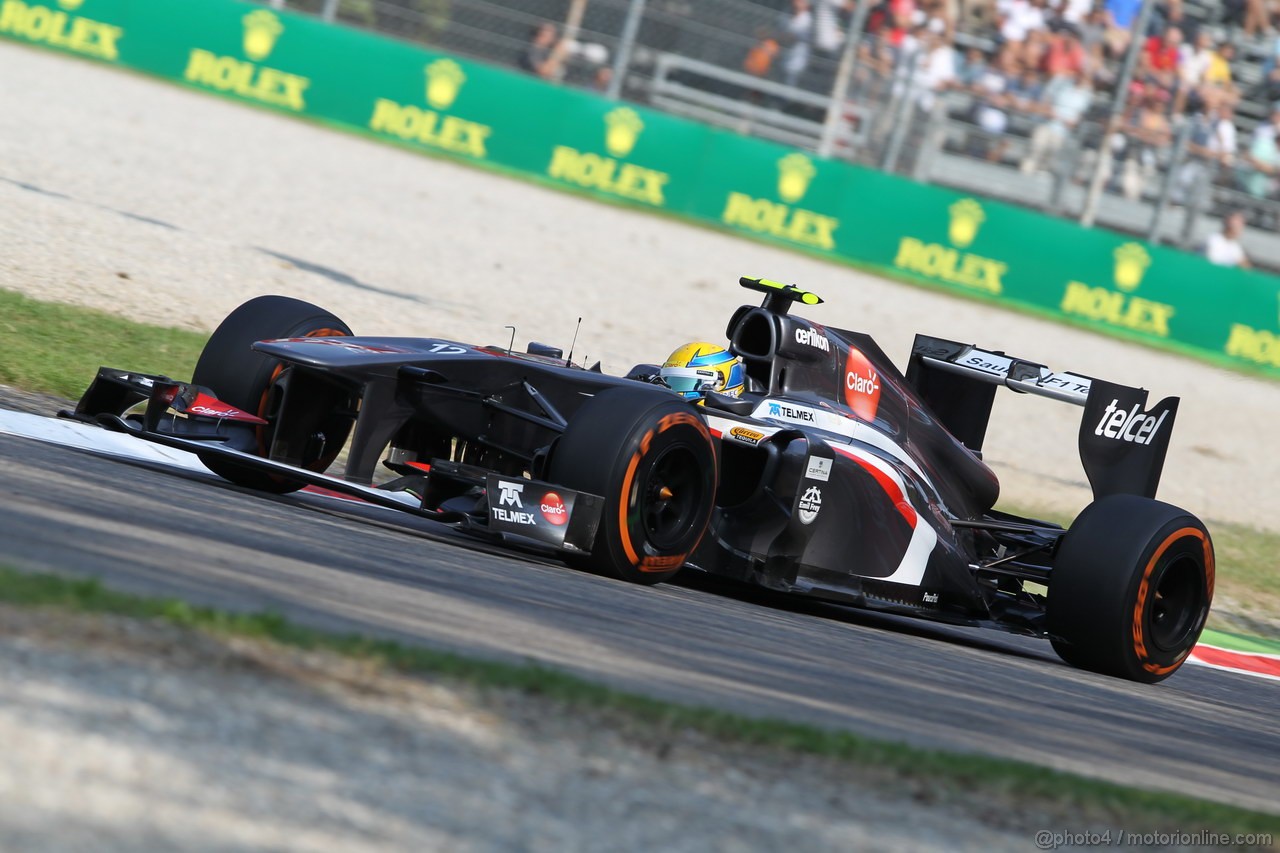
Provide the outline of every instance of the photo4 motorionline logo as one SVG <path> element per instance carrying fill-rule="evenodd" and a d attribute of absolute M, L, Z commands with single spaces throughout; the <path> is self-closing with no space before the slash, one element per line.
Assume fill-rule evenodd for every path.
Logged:
<path fill-rule="evenodd" d="M 1194 831 L 1130 832 L 1118 828 L 1099 831 L 1062 831 L 1040 830 L 1035 835 L 1035 846 L 1042 850 L 1053 850 L 1072 847 L 1177 848 L 1254 847 L 1269 848 L 1274 845 L 1274 835 L 1270 833 L 1225 833 L 1206 830 Z"/>

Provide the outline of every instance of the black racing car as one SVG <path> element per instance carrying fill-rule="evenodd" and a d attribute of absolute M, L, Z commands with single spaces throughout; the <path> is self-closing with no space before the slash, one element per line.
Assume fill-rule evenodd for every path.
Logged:
<path fill-rule="evenodd" d="M 1185 511 L 1154 499 L 1177 409 L 1176 397 L 1146 409 L 1146 392 L 938 338 L 918 336 L 904 375 L 866 334 L 825 326 L 790 314 L 793 304 L 820 304 L 816 295 L 769 280 L 742 278 L 742 286 L 765 293 L 763 305 L 738 307 L 728 323 L 729 350 L 743 361 L 746 389 L 738 398 L 709 391 L 698 405 L 666 389 L 655 366 L 641 365 L 623 377 L 576 365 L 555 348 L 531 343 L 528 352 L 428 338 L 355 337 L 342 321 L 317 306 L 283 296 L 259 296 L 230 313 L 207 343 L 190 383 L 103 367 L 70 416 L 195 453 L 213 472 L 238 485 L 278 493 L 319 485 L 515 544 L 555 548 L 569 560 L 631 582 L 651 584 L 690 569 L 846 604 L 1048 637 L 1061 658 L 1080 667 L 1144 682 L 1158 682 L 1182 665 L 1205 624 L 1214 586 L 1214 550 L 1204 524 Z M 1000 487 L 981 454 L 994 394 L 999 385 L 1084 407 L 1078 449 L 1095 497 L 1069 528 L 993 510 Z M 398 477 L 373 487 L 379 460 Z M 323 474 L 348 449 L 342 478 Z"/>

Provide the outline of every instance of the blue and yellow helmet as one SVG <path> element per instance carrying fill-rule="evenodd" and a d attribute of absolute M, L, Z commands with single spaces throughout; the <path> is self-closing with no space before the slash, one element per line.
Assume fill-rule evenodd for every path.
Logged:
<path fill-rule="evenodd" d="M 743 368 L 738 358 L 730 353 L 723 347 L 707 342 L 692 342 L 677 348 L 666 361 L 660 370 L 660 376 L 671 389 L 687 399 L 701 399 L 707 390 L 713 390 L 726 395 L 737 396 L 742 392 L 744 384 Z"/>

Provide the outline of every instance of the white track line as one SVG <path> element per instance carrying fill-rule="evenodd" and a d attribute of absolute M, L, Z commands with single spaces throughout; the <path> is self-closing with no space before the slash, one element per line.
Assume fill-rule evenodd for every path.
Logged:
<path fill-rule="evenodd" d="M 194 454 L 141 440 L 125 434 L 111 432 L 103 428 L 73 421 L 23 413 L 0 409 L 0 433 L 31 439 L 55 445 L 83 450 L 103 455 L 143 462 L 157 463 L 190 471 L 210 473 Z"/>

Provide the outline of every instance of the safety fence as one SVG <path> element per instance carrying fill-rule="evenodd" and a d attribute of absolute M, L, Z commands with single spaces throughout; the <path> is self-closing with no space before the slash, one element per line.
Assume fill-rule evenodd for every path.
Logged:
<path fill-rule="evenodd" d="M 1202 259 L 1004 204 L 986 201 L 843 162 L 815 158 L 791 148 L 489 66 L 307 17 L 234 0 L 64 0 L 46 5 L 25 0 L 0 0 L 0 34 L 158 75 L 179 83 L 360 131 L 410 147 L 521 173 L 543 182 L 670 213 L 1088 327 L 1280 377 L 1280 279 L 1250 271 L 1215 267 Z"/>

